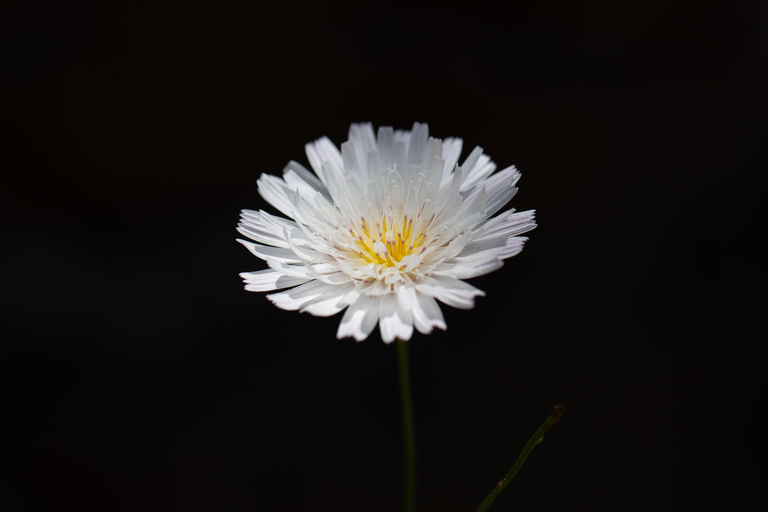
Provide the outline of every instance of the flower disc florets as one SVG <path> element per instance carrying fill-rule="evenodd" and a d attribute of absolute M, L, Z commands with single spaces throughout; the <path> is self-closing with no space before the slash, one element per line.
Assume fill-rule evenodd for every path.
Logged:
<path fill-rule="evenodd" d="M 496 165 L 477 146 L 461 165 L 457 165 L 462 146 L 461 139 L 450 138 L 443 141 L 429 137 L 427 125 L 416 123 L 409 133 L 382 126 L 375 136 L 371 124 L 353 124 L 340 152 L 326 137 L 304 147 L 315 175 L 296 162 L 288 163 L 282 178 L 264 174 L 258 180 L 260 194 L 292 221 L 260 211 L 243 210 L 238 231 L 257 243 L 240 240 L 253 254 L 267 261 L 270 269 L 241 274 L 249 291 L 265 291 L 296 287 L 267 297 L 280 308 L 327 316 L 346 310 L 338 331 L 338 337 L 352 336 L 359 341 L 366 338 L 378 322 L 384 342 L 411 338 L 414 326 L 423 333 L 446 328 L 437 300 L 454 307 L 469 309 L 482 291 L 462 281 L 500 268 L 504 259 L 520 253 L 526 238 L 517 236 L 535 227 L 534 211 L 516 212 L 509 210 L 491 219 L 513 196 L 520 173 L 512 166 L 493 175 Z"/>

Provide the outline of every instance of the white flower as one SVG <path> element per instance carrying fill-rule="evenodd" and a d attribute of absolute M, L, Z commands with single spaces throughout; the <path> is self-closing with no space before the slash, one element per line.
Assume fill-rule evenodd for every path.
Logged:
<path fill-rule="evenodd" d="M 447 328 L 437 300 L 456 308 L 471 309 L 475 298 L 485 293 L 464 281 L 499 269 L 505 259 L 520 253 L 527 238 L 517 236 L 534 228 L 534 211 L 516 212 L 512 209 L 492 218 L 515 194 L 520 173 L 512 166 L 494 174 L 497 165 L 477 146 L 459 167 L 458 162 L 463 140 L 451 137 L 443 141 L 428 136 L 428 125 L 415 123 L 411 132 L 381 127 L 375 135 L 371 124 L 353 124 L 340 152 L 326 136 L 304 147 L 314 174 L 295 161 L 289 162 L 281 178 L 262 173 L 257 186 L 262 197 L 293 221 L 261 211 L 242 210 L 238 232 L 254 241 L 238 240 L 258 257 L 266 261 L 270 269 L 242 273 L 246 290 L 263 292 L 287 288 L 291 289 L 266 296 L 278 307 L 327 317 L 346 309 L 337 332 L 338 338 L 351 336 L 360 341 L 368 337 L 378 322 L 383 342 L 411 339 L 414 327 L 424 333 Z"/>

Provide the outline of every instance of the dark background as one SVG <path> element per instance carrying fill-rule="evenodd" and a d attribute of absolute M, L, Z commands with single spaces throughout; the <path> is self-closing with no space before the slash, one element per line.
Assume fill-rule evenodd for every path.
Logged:
<path fill-rule="evenodd" d="M 414 121 L 429 122 L 432 135 L 464 137 L 466 151 L 479 144 L 502 168 L 514 163 L 524 173 L 514 207 L 538 210 L 539 224 L 525 250 L 499 271 L 471 282 L 488 293 L 471 312 L 444 308 L 449 330 L 411 340 L 421 511 L 471 511 L 502 475 L 555 403 L 564 402 L 569 410 L 491 510 L 735 510 L 759 509 L 765 493 L 767 444 L 761 414 L 765 406 L 763 201 L 767 154 L 768 12 L 765 2 L 615 2 L 585 1 L 436 4 L 379 3 L 141 3 L 25 2 L 3 8 L 0 53 L 3 79 L 2 300 L 0 509 L 10 511 L 241 511 L 264 510 L 394 511 L 401 507 L 400 432 L 395 351 L 375 334 L 363 343 L 334 339 L 339 317 L 324 319 L 278 310 L 261 294 L 246 293 L 237 274 L 266 267 L 233 240 L 240 208 L 270 208 L 257 194 L 255 180 L 263 172 L 278 174 L 291 158 L 307 164 L 303 145 L 325 134 L 340 145 L 351 121 L 409 129 Z"/>

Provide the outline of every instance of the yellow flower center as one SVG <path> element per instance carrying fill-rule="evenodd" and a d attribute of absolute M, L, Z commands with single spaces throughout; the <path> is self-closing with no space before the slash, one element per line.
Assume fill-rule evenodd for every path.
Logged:
<path fill-rule="evenodd" d="M 414 249 L 422 246 L 426 242 L 425 226 L 421 229 L 419 234 L 414 237 L 413 219 L 403 214 L 402 219 L 391 216 L 389 217 L 382 215 L 382 219 L 371 226 L 363 217 L 359 226 L 349 231 L 356 244 L 355 252 L 368 263 L 375 263 L 390 267 L 396 266 L 403 258 L 413 253 Z"/>

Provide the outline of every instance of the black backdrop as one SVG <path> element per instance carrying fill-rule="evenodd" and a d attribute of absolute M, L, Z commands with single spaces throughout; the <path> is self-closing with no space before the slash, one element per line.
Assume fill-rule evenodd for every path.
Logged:
<path fill-rule="evenodd" d="M 263 172 L 278 174 L 290 158 L 306 163 L 302 145 L 324 134 L 341 144 L 351 121 L 409 129 L 414 121 L 428 122 L 435 137 L 463 136 L 466 150 L 481 144 L 500 166 L 515 164 L 524 173 L 514 207 L 538 210 L 539 225 L 523 253 L 496 272 L 471 282 L 488 293 L 471 312 L 444 308 L 449 329 L 411 340 L 421 511 L 470 511 L 491 488 L 554 404 L 563 401 L 569 410 L 492 510 L 698 510 L 709 504 L 725 510 L 758 508 L 766 480 L 766 441 L 759 421 L 766 380 L 757 323 L 764 306 L 763 269 L 760 172 L 766 171 L 768 11 L 763 2 L 634 2 L 580 1 L 450 5 L 293 3 L 128 3 L 26 2 L 3 8 L 1 42 L 4 106 L 2 220 L 1 507 L 2 511 L 398 510 L 401 502 L 401 461 L 395 351 L 375 334 L 363 343 L 334 339 L 339 317 L 324 319 L 275 309 L 263 295 L 244 292 L 237 273 L 265 267 L 234 241 L 239 208 L 270 208 L 256 193 L 255 179 Z"/>

